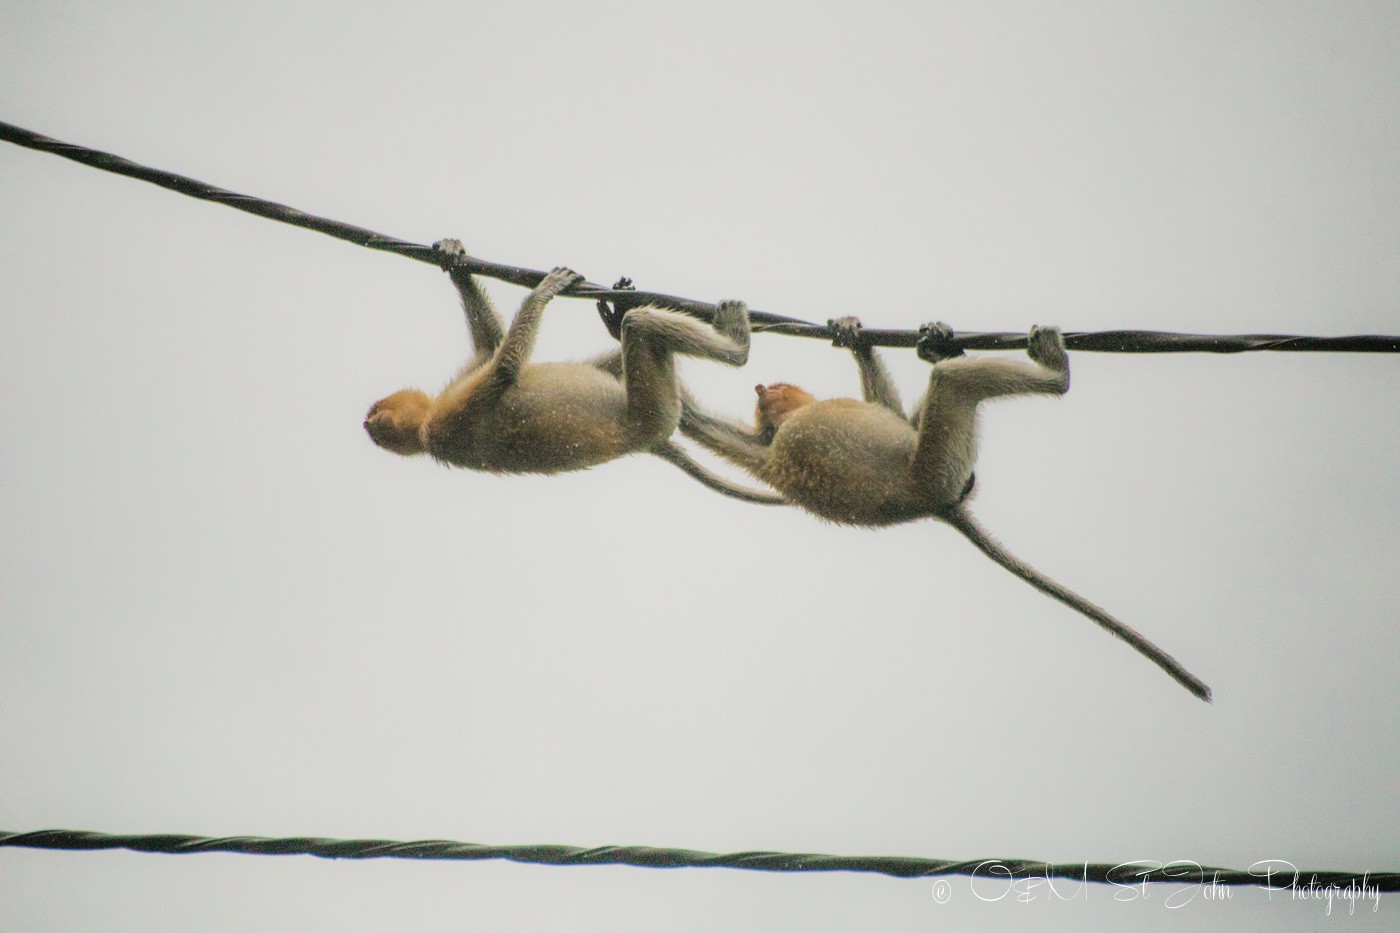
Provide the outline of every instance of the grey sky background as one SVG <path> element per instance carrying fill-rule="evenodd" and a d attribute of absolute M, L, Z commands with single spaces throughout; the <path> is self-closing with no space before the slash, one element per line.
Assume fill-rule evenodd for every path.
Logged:
<path fill-rule="evenodd" d="M 1067 397 L 1008 401 L 985 409 L 976 514 L 1017 554 L 1139 628 L 1215 688 L 1214 705 L 1199 703 L 1123 644 L 1008 575 L 935 522 L 867 532 L 722 499 L 652 457 L 556 478 L 491 477 L 388 456 L 359 427 L 370 402 L 408 384 L 436 390 L 463 360 L 468 341 L 449 281 L 437 270 L 8 145 L 0 149 L 0 828 L 614 844 L 1069 861 L 1188 860 L 1232 867 L 1279 858 L 1310 869 L 1398 869 L 1400 358 L 1357 355 L 1136 356 L 1076 353 Z M 479 257 L 542 269 L 566 263 L 601 283 L 629 274 L 641 287 L 821 320 L 852 312 L 883 328 L 941 319 L 966 330 L 1146 328 L 1205 333 L 1400 334 L 1400 7 L 1389 3 L 971 4 L 79 4 L 0 1 L 0 120 L 421 243 L 455 235 Z M 1346 907 L 1239 889 L 1226 901 L 1068 885 L 1020 904 L 1002 888 L 953 879 L 949 904 L 934 903 L 930 881 L 827 875 L 0 850 L 0 930 L 567 929 L 1387 929 L 1397 921 L 1395 899 Z M 713 408 L 744 416 L 756 382 L 792 381 L 828 397 L 859 391 L 850 355 L 819 342 L 760 335 L 744 371 L 689 361 L 684 376 Z M 581 357 L 609 346 L 590 303 L 559 300 L 548 310 L 538 358 Z M 885 353 L 908 400 L 927 376 L 911 350 Z M 525 292 L 495 282 L 489 290 L 509 315 Z"/>

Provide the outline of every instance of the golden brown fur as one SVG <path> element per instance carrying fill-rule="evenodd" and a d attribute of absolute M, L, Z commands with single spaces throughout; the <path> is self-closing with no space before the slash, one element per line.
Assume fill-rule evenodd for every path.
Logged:
<path fill-rule="evenodd" d="M 860 367 L 864 400 L 842 399 L 818 401 L 805 391 L 786 383 L 756 387 L 758 400 L 753 430 L 710 416 L 687 398 L 681 424 L 682 433 L 773 486 L 793 503 L 829 521 L 860 526 L 881 526 L 932 517 L 950 524 L 996 562 L 1036 588 L 1075 609 L 1136 648 L 1194 694 L 1209 701 L 1210 689 L 1154 644 L 1098 607 L 1015 558 L 976 523 L 963 504 L 972 486 L 976 454 L 975 425 L 977 406 L 986 399 L 1019 394 L 1063 394 L 1069 387 L 1069 361 L 1058 329 L 1031 328 L 1028 346 L 1031 363 L 962 357 L 945 325 L 930 326 L 920 340 L 919 354 L 933 363 L 926 395 L 913 418 L 905 417 L 897 391 L 872 348 L 862 345 L 856 318 L 833 322 L 838 344 L 852 348 Z"/>
<path fill-rule="evenodd" d="M 465 254 L 459 242 L 448 240 L 434 245 L 460 294 L 474 344 L 474 355 L 454 380 L 435 397 L 413 388 L 394 393 L 372 405 L 363 425 L 375 444 L 400 455 L 426 454 L 445 464 L 495 473 L 556 473 L 587 468 L 637 451 L 657 454 L 716 490 L 747 501 L 782 505 L 781 497 L 742 488 L 705 471 L 669 440 L 679 421 L 681 404 L 674 364 L 675 354 L 699 356 L 738 366 L 747 360 L 749 337 L 748 313 L 742 302 L 721 302 L 712 326 L 679 312 L 649 306 L 632 309 L 621 319 L 621 349 L 584 363 L 532 362 L 530 357 L 544 308 L 551 300 L 583 279 L 565 267 L 552 270 L 527 296 L 506 332 L 486 296 L 463 265 Z"/>

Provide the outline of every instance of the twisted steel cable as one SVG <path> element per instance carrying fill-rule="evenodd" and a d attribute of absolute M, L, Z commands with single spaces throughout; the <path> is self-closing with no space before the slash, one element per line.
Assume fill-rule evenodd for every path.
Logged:
<path fill-rule="evenodd" d="M 891 856 L 848 856 L 760 851 L 721 854 L 693 850 L 639 846 L 489 845 L 441 840 L 401 841 L 374 839 L 349 840 L 314 837 L 270 838 L 249 836 L 205 837 L 190 835 L 126 835 L 64 830 L 46 830 L 26 833 L 0 832 L 0 846 L 58 850 L 98 850 L 121 849 L 153 853 L 184 854 L 215 852 L 268 855 L 310 855 L 334 859 L 353 859 L 498 860 L 559 866 L 614 865 L 655 868 L 724 868 L 779 872 L 847 871 L 880 874 L 902 878 L 920 878 L 957 875 L 994 880 L 1042 878 L 1129 885 L 1157 883 L 1267 887 L 1276 889 L 1304 887 L 1349 888 L 1383 892 L 1400 891 L 1400 872 L 1296 871 L 1275 860 L 1246 870 L 1215 868 L 1180 861 L 1163 865 L 1143 863 L 1048 863 L 1023 859 L 948 860 Z"/>

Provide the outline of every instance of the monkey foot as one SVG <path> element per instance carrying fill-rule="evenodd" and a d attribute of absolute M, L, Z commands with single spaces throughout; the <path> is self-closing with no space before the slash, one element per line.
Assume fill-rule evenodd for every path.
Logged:
<path fill-rule="evenodd" d="M 622 320 L 633 305 L 632 301 L 615 300 L 611 303 L 603 300 L 597 301 L 596 306 L 600 317 L 611 336 L 616 340 L 620 340 Z M 635 290 L 634 282 L 628 277 L 622 276 L 612 286 L 612 290 Z"/>
<path fill-rule="evenodd" d="M 1032 360 L 1058 372 L 1068 372 L 1068 361 L 1063 337 L 1058 327 L 1045 327 L 1033 325 L 1030 330 L 1028 338 L 1028 355 Z"/>
<path fill-rule="evenodd" d="M 438 256 L 438 264 L 444 271 L 448 271 L 454 267 L 458 266 L 467 255 L 463 245 L 458 239 L 443 239 L 434 243 L 433 248 Z"/>
<path fill-rule="evenodd" d="M 535 288 L 532 293 L 535 297 L 548 299 L 558 295 L 584 280 L 584 276 L 566 267 L 553 268 Z"/>
<path fill-rule="evenodd" d="M 832 346 L 854 349 L 859 348 L 861 341 L 860 334 L 862 327 L 860 319 L 854 316 L 846 316 L 838 319 L 828 320 L 827 329 L 832 338 Z"/>
<path fill-rule="evenodd" d="M 916 345 L 916 352 L 919 358 L 931 363 L 964 355 L 965 351 L 955 342 L 953 330 L 943 321 L 921 325 Z"/>

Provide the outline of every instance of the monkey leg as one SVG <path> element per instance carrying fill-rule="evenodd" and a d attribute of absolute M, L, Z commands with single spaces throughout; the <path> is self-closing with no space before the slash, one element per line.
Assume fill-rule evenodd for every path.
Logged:
<path fill-rule="evenodd" d="M 650 307 L 630 311 L 623 321 L 621 354 L 622 378 L 626 395 L 626 432 L 629 444 L 639 448 L 650 448 L 668 439 L 680 423 L 681 405 L 672 347 L 672 333 L 685 326 L 698 323 L 691 319 L 674 321 L 680 314 Z"/>
<path fill-rule="evenodd" d="M 585 360 L 585 364 L 601 370 L 618 379 L 622 379 L 622 353 L 620 347 Z"/>
<path fill-rule="evenodd" d="M 750 342 L 750 328 L 746 304 L 738 301 L 722 301 L 718 306 L 711 325 L 682 312 L 650 306 L 628 310 L 621 324 L 621 339 L 625 352 L 630 338 L 632 342 L 643 342 L 669 353 L 712 359 L 734 366 L 743 366 L 747 361 Z"/>
<path fill-rule="evenodd" d="M 682 312 L 650 306 L 628 310 L 622 322 L 621 337 L 625 352 L 630 332 L 633 341 L 644 341 L 670 353 L 712 359 L 734 366 L 743 366 L 747 361 L 750 342 L 750 327 L 747 308 L 744 302 L 728 300 L 719 303 L 711 325 Z"/>
<path fill-rule="evenodd" d="M 937 371 L 947 363 L 937 366 L 918 414 L 917 442 L 910 468 L 911 486 L 933 502 L 947 506 L 962 500 L 976 460 L 976 413 L 978 397 L 958 390 L 938 378 Z"/>
<path fill-rule="evenodd" d="M 647 306 L 630 310 L 623 319 L 621 330 L 622 358 L 622 375 L 627 397 L 627 431 L 630 442 L 648 448 L 670 437 L 680 422 L 681 404 L 674 360 L 676 354 L 714 359 L 737 366 L 747 361 L 749 338 L 747 311 L 742 302 L 721 302 L 712 327 L 682 312 Z"/>
<path fill-rule="evenodd" d="M 1059 329 L 1033 326 L 1028 337 L 1028 353 L 1032 363 L 994 358 L 975 358 L 963 356 L 939 360 L 931 371 L 926 406 L 940 393 L 975 403 L 997 397 L 1021 394 L 1064 394 L 1069 389 L 1069 362 Z"/>
<path fill-rule="evenodd" d="M 1033 362 L 961 356 L 936 362 L 931 371 L 928 389 L 920 408 L 917 448 L 911 466 L 913 484 L 941 501 L 951 504 L 961 500 L 976 461 L 976 410 L 983 400 L 1019 394 L 1063 394 L 1069 388 L 1069 366 L 1060 332 L 1053 328 L 1031 328 L 1028 352 Z"/>

